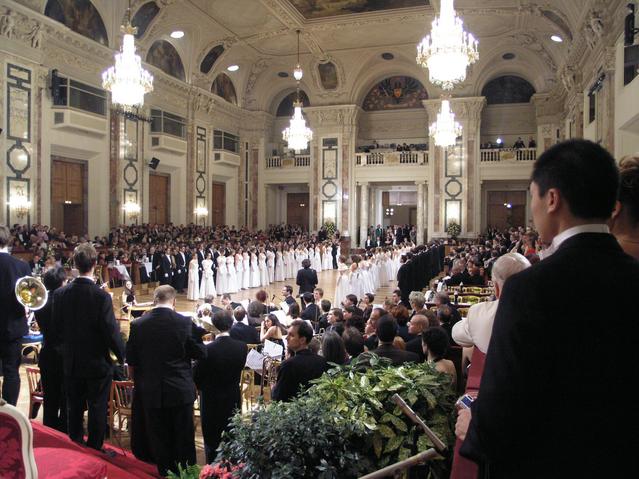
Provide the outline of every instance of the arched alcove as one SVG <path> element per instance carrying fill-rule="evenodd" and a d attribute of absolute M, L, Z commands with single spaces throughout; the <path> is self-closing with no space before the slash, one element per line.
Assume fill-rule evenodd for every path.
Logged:
<path fill-rule="evenodd" d="M 528 103 L 533 94 L 535 94 L 535 89 L 531 83 L 521 77 L 512 75 L 505 75 L 496 78 L 488 82 L 481 91 L 481 95 L 485 96 L 489 105 L 496 104 L 523 103 Z"/>
<path fill-rule="evenodd" d="M 237 105 L 237 97 L 235 88 L 231 79 L 225 73 L 220 73 L 215 79 L 211 87 L 211 92 L 223 98 L 230 103 Z"/>
<path fill-rule="evenodd" d="M 136 34 L 136 38 L 140 38 L 144 36 L 149 26 L 160 10 L 159 6 L 153 1 L 151 1 L 146 3 L 139 8 L 135 14 L 132 19 L 132 25 L 138 29 Z"/>
<path fill-rule="evenodd" d="M 276 112 L 276 116 L 280 117 L 282 116 L 289 117 L 293 115 L 294 107 L 293 105 L 297 98 L 297 92 L 292 92 L 284 97 L 279 104 Z M 302 103 L 302 107 L 306 107 L 310 106 L 310 101 L 306 93 L 301 89 L 299 93 L 299 98 Z"/>
<path fill-rule="evenodd" d="M 183 64 L 179 54 L 173 45 L 167 41 L 163 40 L 158 40 L 153 43 L 147 54 L 146 61 L 150 64 L 160 69 L 169 75 L 173 76 L 185 82 L 185 72 Z"/>
<path fill-rule="evenodd" d="M 205 74 L 208 74 L 211 70 L 218 58 L 223 54 L 225 50 L 223 45 L 217 45 L 210 50 L 207 54 L 202 61 L 200 65 L 200 71 Z"/>
<path fill-rule="evenodd" d="M 108 46 L 108 35 L 102 18 L 98 11 L 90 0 L 48 0 L 44 12 L 46 16 L 63 24 L 72 30 L 103 45 Z"/>
<path fill-rule="evenodd" d="M 428 95 L 423 85 L 419 81 L 412 77 L 408 76 L 392 76 L 384 79 L 373 86 L 363 100 L 362 107 L 365 111 L 394 110 L 413 108 L 422 108 L 422 100 L 428 99 Z"/>

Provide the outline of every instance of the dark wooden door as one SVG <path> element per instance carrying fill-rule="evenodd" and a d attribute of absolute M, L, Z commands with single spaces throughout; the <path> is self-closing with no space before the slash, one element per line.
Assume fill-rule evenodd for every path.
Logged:
<path fill-rule="evenodd" d="M 308 228 L 309 220 L 309 193 L 287 193 L 287 223 L 293 225 L 301 225 Z"/>
<path fill-rule="evenodd" d="M 84 163 L 52 158 L 51 169 L 51 226 L 63 231 L 68 235 L 82 235 L 87 233 L 87 224 L 88 220 L 86 198 L 86 167 Z"/>
<path fill-rule="evenodd" d="M 487 226 L 502 229 L 506 229 L 512 226 L 525 226 L 526 195 L 526 191 L 488 191 L 488 198 Z M 510 209 L 507 205 L 511 205 Z"/>
<path fill-rule="evenodd" d="M 212 197 L 212 215 L 211 217 L 212 225 L 225 225 L 225 217 L 226 187 L 225 183 L 213 182 L 211 191 Z"/>
<path fill-rule="evenodd" d="M 170 200 L 169 195 L 170 177 L 167 175 L 152 173 L 149 176 L 149 223 L 166 224 L 169 222 L 169 210 Z"/>

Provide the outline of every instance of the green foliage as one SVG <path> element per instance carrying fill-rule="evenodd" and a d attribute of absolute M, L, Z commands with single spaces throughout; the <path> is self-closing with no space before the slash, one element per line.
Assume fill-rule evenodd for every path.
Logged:
<path fill-rule="evenodd" d="M 454 221 L 450 221 L 448 225 L 446 230 L 448 235 L 452 237 L 453 238 L 457 238 L 457 237 L 461 232 L 461 227 L 458 223 Z"/>
<path fill-rule="evenodd" d="M 198 479 L 200 474 L 201 468 L 199 465 L 188 465 L 183 468 L 182 464 L 178 464 L 178 471 L 179 472 L 175 473 L 169 470 L 167 478 L 170 479 Z"/>
<path fill-rule="evenodd" d="M 371 354 L 366 368 L 360 364 L 332 369 L 321 377 L 306 393 L 289 403 L 273 403 L 258 410 L 249 418 L 238 415 L 232 421 L 233 428 L 222 445 L 217 459 L 244 465 L 237 477 L 248 478 L 354 478 L 405 458 L 432 445 L 421 429 L 414 425 L 389 398 L 397 392 L 451 448 L 454 443 L 454 402 L 456 398 L 449 376 L 438 372 L 429 364 L 412 364 L 400 367 L 390 367 L 387 362 Z M 444 469 L 448 466 L 444 460 L 433 469 Z"/>
<path fill-rule="evenodd" d="M 324 226 L 327 233 L 327 237 L 332 239 L 336 231 L 336 225 L 332 220 L 331 222 L 330 220 L 325 222 L 323 226 Z"/>

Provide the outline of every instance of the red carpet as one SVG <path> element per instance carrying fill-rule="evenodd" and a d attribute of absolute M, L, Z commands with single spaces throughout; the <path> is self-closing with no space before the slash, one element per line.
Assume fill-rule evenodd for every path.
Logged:
<path fill-rule="evenodd" d="M 106 476 L 110 479 L 147 479 L 160 477 L 155 466 L 138 460 L 127 450 L 123 453 L 121 449 L 105 444 L 105 448 L 115 451 L 117 456 L 110 458 L 102 453 L 76 444 L 69 440 L 68 436 L 41 424 L 32 421 L 34 436 L 33 444 L 40 478 L 49 479 L 87 479 L 87 465 L 78 463 L 78 458 L 86 459 L 99 469 L 106 467 Z"/>

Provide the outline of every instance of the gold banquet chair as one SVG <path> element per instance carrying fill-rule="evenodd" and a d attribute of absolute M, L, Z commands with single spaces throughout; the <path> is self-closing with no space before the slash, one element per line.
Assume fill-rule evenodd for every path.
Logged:
<path fill-rule="evenodd" d="M 111 433 L 111 437 L 116 439 L 121 447 L 121 437 L 125 423 L 130 433 L 130 422 L 132 415 L 132 406 L 134 386 L 134 381 L 113 381 L 111 386 L 109 406 L 109 425 Z M 116 416 L 118 425 L 117 432 L 115 428 Z"/>
<path fill-rule="evenodd" d="M 41 404 L 43 404 L 44 398 L 44 394 L 42 386 L 40 370 L 38 367 L 26 367 L 26 373 L 28 382 L 30 398 L 28 418 L 33 419 L 37 416 L 38 410 Z"/>

